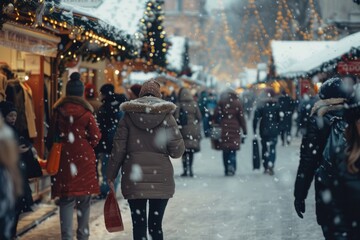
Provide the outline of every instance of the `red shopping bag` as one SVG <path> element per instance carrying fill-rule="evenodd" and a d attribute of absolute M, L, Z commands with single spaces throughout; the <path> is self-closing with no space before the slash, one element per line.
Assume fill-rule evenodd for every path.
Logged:
<path fill-rule="evenodd" d="M 119 206 L 114 192 L 112 188 L 106 197 L 104 208 L 104 215 L 105 225 L 108 232 L 114 232 L 123 231 L 124 229 L 123 223 Z"/>

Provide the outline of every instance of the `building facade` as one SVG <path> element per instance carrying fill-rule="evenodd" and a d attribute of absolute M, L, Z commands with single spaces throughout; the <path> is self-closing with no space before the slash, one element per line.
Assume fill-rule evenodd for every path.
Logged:
<path fill-rule="evenodd" d="M 205 8 L 206 0 L 200 0 L 196 1 L 190 0 L 166 0 L 164 5 L 165 9 L 165 15 L 164 26 L 168 36 L 174 35 L 177 36 L 183 36 L 187 38 L 189 42 L 189 56 L 191 64 L 201 65 L 205 65 L 205 56 L 202 52 L 202 47 L 205 40 L 204 33 L 204 26 L 207 18 L 207 14 Z"/>
<path fill-rule="evenodd" d="M 345 0 L 341 1 L 337 0 L 319 0 L 321 12 L 322 17 L 326 23 L 333 23 L 339 28 L 342 35 L 346 35 L 354 33 L 360 31 L 360 6 L 351 0 Z"/>

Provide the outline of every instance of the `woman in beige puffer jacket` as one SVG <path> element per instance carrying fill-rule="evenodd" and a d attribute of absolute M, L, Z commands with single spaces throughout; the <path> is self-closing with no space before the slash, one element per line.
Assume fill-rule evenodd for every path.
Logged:
<path fill-rule="evenodd" d="M 160 84 L 154 80 L 149 80 L 143 84 L 139 96 L 140 98 L 121 104 L 120 109 L 125 112 L 125 116 L 119 123 L 113 142 L 112 156 L 108 165 L 107 172 L 107 177 L 109 180 L 109 186 L 113 187 L 113 182 L 121 168 L 121 189 L 124 196 L 128 201 L 130 206 L 133 225 L 133 236 L 134 240 L 141 239 L 147 239 L 147 225 L 151 239 L 163 239 L 162 226 L 162 220 L 167 203 L 169 198 L 173 196 L 175 190 L 174 175 L 173 167 L 170 161 L 170 157 L 175 158 L 179 158 L 183 153 L 185 148 L 183 139 L 173 116 L 176 107 L 173 103 L 162 100 L 160 92 Z M 149 202 L 149 215 L 147 219 L 146 208 L 147 202 Z"/>

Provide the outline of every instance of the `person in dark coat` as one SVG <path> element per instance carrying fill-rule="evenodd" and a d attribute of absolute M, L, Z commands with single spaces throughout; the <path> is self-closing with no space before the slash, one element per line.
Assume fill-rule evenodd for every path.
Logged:
<path fill-rule="evenodd" d="M 179 90 L 178 99 L 178 106 L 176 111 L 174 115 L 179 125 L 180 131 L 183 137 L 185 144 L 186 151 L 182 157 L 183 165 L 183 174 L 180 176 L 188 176 L 193 177 L 193 163 L 194 153 L 198 152 L 200 151 L 201 129 L 200 125 L 201 119 L 201 115 L 200 111 L 189 90 L 183 87 Z"/>
<path fill-rule="evenodd" d="M 356 87 L 355 90 L 355 95 L 345 107 L 344 120 L 348 123 L 344 134 L 346 141 L 342 141 L 343 145 L 337 147 L 341 150 L 338 156 L 338 163 L 337 167 L 338 173 L 338 191 L 336 191 L 333 197 L 334 201 L 338 204 L 334 208 L 334 215 L 340 224 L 335 225 L 335 236 L 345 236 L 340 239 L 355 240 L 360 239 L 360 170 L 360 108 L 360 88 Z"/>
<path fill-rule="evenodd" d="M 334 164 L 327 164 L 324 160 L 323 152 L 329 135 L 331 122 L 335 121 L 342 121 L 344 105 L 351 94 L 352 90 L 352 86 L 348 86 L 339 78 L 335 77 L 327 80 L 321 87 L 319 93 L 320 100 L 315 103 L 311 113 L 307 130 L 302 139 L 300 150 L 300 159 L 295 184 L 294 194 L 295 198 L 294 205 L 296 212 L 301 219 L 305 210 L 305 203 L 312 180 L 315 179 L 316 215 L 318 224 L 321 225 L 325 239 L 335 239 L 334 213 L 333 209 L 335 202 L 323 196 L 334 196 L 336 178 L 330 174 L 329 166 Z"/>
<path fill-rule="evenodd" d="M 201 91 L 200 95 L 198 98 L 198 106 L 202 116 L 202 125 L 205 137 L 209 137 L 210 135 L 210 123 L 211 121 L 208 109 L 207 108 L 207 104 L 208 94 L 206 90 L 202 90 L 204 91 Z"/>
<path fill-rule="evenodd" d="M 261 140 L 262 152 L 262 160 L 264 168 L 264 173 L 271 175 L 275 174 L 274 173 L 274 168 L 276 157 L 276 149 L 277 139 L 279 134 L 280 110 L 279 105 L 275 98 L 274 99 L 275 93 L 271 88 L 264 90 L 263 96 L 261 96 L 260 101 L 257 106 L 254 113 L 253 126 L 253 131 L 256 136 L 258 124 L 260 121 L 259 131 Z"/>
<path fill-rule="evenodd" d="M 279 127 L 280 135 L 282 143 L 282 146 L 289 145 L 291 141 L 291 139 L 292 117 L 294 109 L 294 102 L 292 98 L 287 94 L 285 90 L 283 90 L 281 95 L 278 99 L 279 106 L 280 110 L 280 118 Z"/>
<path fill-rule="evenodd" d="M 94 148 L 99 142 L 101 137 L 101 133 L 97 125 L 93 112 L 93 108 L 84 98 L 84 85 L 78 72 L 75 72 L 70 75 L 70 79 L 67 83 L 66 88 L 66 96 L 59 99 L 53 106 L 54 112 L 54 116 L 52 124 L 52 131 L 51 135 L 60 137 L 62 145 L 62 149 L 60 163 L 58 172 L 52 179 L 52 198 L 60 197 L 59 198 L 61 235 L 62 239 L 73 239 L 73 213 L 75 208 L 82 214 L 77 214 L 77 239 L 88 239 L 90 234 L 89 223 L 91 194 L 99 194 L 99 185 L 96 170 L 96 158 Z"/>
<path fill-rule="evenodd" d="M 128 200 L 130 206 L 133 228 L 133 240 L 147 239 L 147 231 L 152 239 L 163 240 L 162 222 L 168 201 L 173 195 L 175 191 L 174 171 L 170 158 L 178 158 L 182 156 L 185 149 L 184 142 L 173 114 L 176 108 L 175 104 L 161 99 L 160 85 L 155 79 L 151 79 L 143 84 L 138 99 L 123 103 L 120 107 L 125 113 L 124 117 L 120 122 L 114 138 L 114 144 L 111 157 L 107 168 L 107 177 L 110 187 L 114 189 L 114 181 L 121 169 L 121 190 L 124 198 Z"/>
<path fill-rule="evenodd" d="M 14 133 L 10 127 L 5 124 L 2 114 L 0 114 L 0 183 L 2 187 L 0 189 L 0 204 L 1 208 L 0 215 L 0 239 L 5 240 L 10 240 L 16 238 L 16 208 L 16 199 L 22 195 L 23 191 L 23 186 L 22 182 L 23 178 L 21 175 L 19 167 L 19 158 L 18 145 L 15 138 Z M 15 230 L 15 233 L 11 232 Z"/>
<path fill-rule="evenodd" d="M 103 103 L 99 109 L 97 116 L 97 120 L 102 136 L 99 143 L 95 149 L 98 158 L 101 164 L 100 173 L 100 198 L 106 198 L 107 194 L 110 189 L 107 183 L 106 172 L 107 165 L 110 157 L 113 145 L 113 140 L 118 124 L 123 117 L 124 116 L 124 112 L 120 110 L 120 104 L 128 100 L 124 94 L 116 94 L 114 91 L 114 86 L 111 84 L 104 84 L 100 90 L 102 98 Z M 119 181 L 115 181 L 115 190 Z"/>
<path fill-rule="evenodd" d="M 305 135 L 306 133 L 309 122 L 311 110 L 312 109 L 314 105 L 319 99 L 319 98 L 317 94 L 316 95 L 313 89 L 309 89 L 307 93 L 304 94 L 303 98 L 300 102 L 298 110 L 298 128 L 302 135 Z"/>
<path fill-rule="evenodd" d="M 22 143 L 21 141 L 21 137 L 24 137 L 19 135 L 19 131 L 16 129 L 15 125 L 17 118 L 17 110 L 12 102 L 6 101 L 2 101 L 4 102 L 0 102 L 0 110 L 5 119 L 5 123 L 12 129 L 16 139 L 18 146 L 18 152 L 20 155 L 19 167 L 22 179 L 22 184 L 23 188 L 22 191 L 22 195 L 16 199 L 16 203 L 15 210 L 16 210 L 14 218 L 14 223 L 11 230 L 12 237 L 15 238 L 16 234 L 17 225 L 19 220 L 20 215 L 23 213 L 32 211 L 33 202 L 32 193 L 29 182 L 28 177 L 26 166 L 27 157 L 30 155 L 32 157 L 31 147 Z"/>
<path fill-rule="evenodd" d="M 233 176 L 235 173 L 237 168 L 236 159 L 236 151 L 240 150 L 241 138 L 247 136 L 247 128 L 242 105 L 238 96 L 235 92 L 231 90 L 227 90 L 221 94 L 220 99 L 216 106 L 214 114 L 214 118 L 215 122 L 219 123 L 221 127 L 221 137 L 219 141 L 214 141 L 215 149 L 222 150 L 223 152 L 223 162 L 226 176 Z"/>

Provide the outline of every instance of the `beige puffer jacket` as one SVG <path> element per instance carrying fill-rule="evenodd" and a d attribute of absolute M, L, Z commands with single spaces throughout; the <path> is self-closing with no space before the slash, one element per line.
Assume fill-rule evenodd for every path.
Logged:
<path fill-rule="evenodd" d="M 138 99 L 123 103 L 120 107 L 125 113 L 125 117 L 119 123 L 113 142 L 112 156 L 109 162 L 107 170 L 107 178 L 113 180 L 117 175 L 120 168 L 121 170 L 121 188 L 125 199 L 167 199 L 172 197 L 175 190 L 174 173 L 172 164 L 169 157 L 176 158 L 181 157 L 185 149 L 184 142 L 173 115 L 172 115 L 176 108 L 174 104 L 152 96 L 147 96 Z"/>

